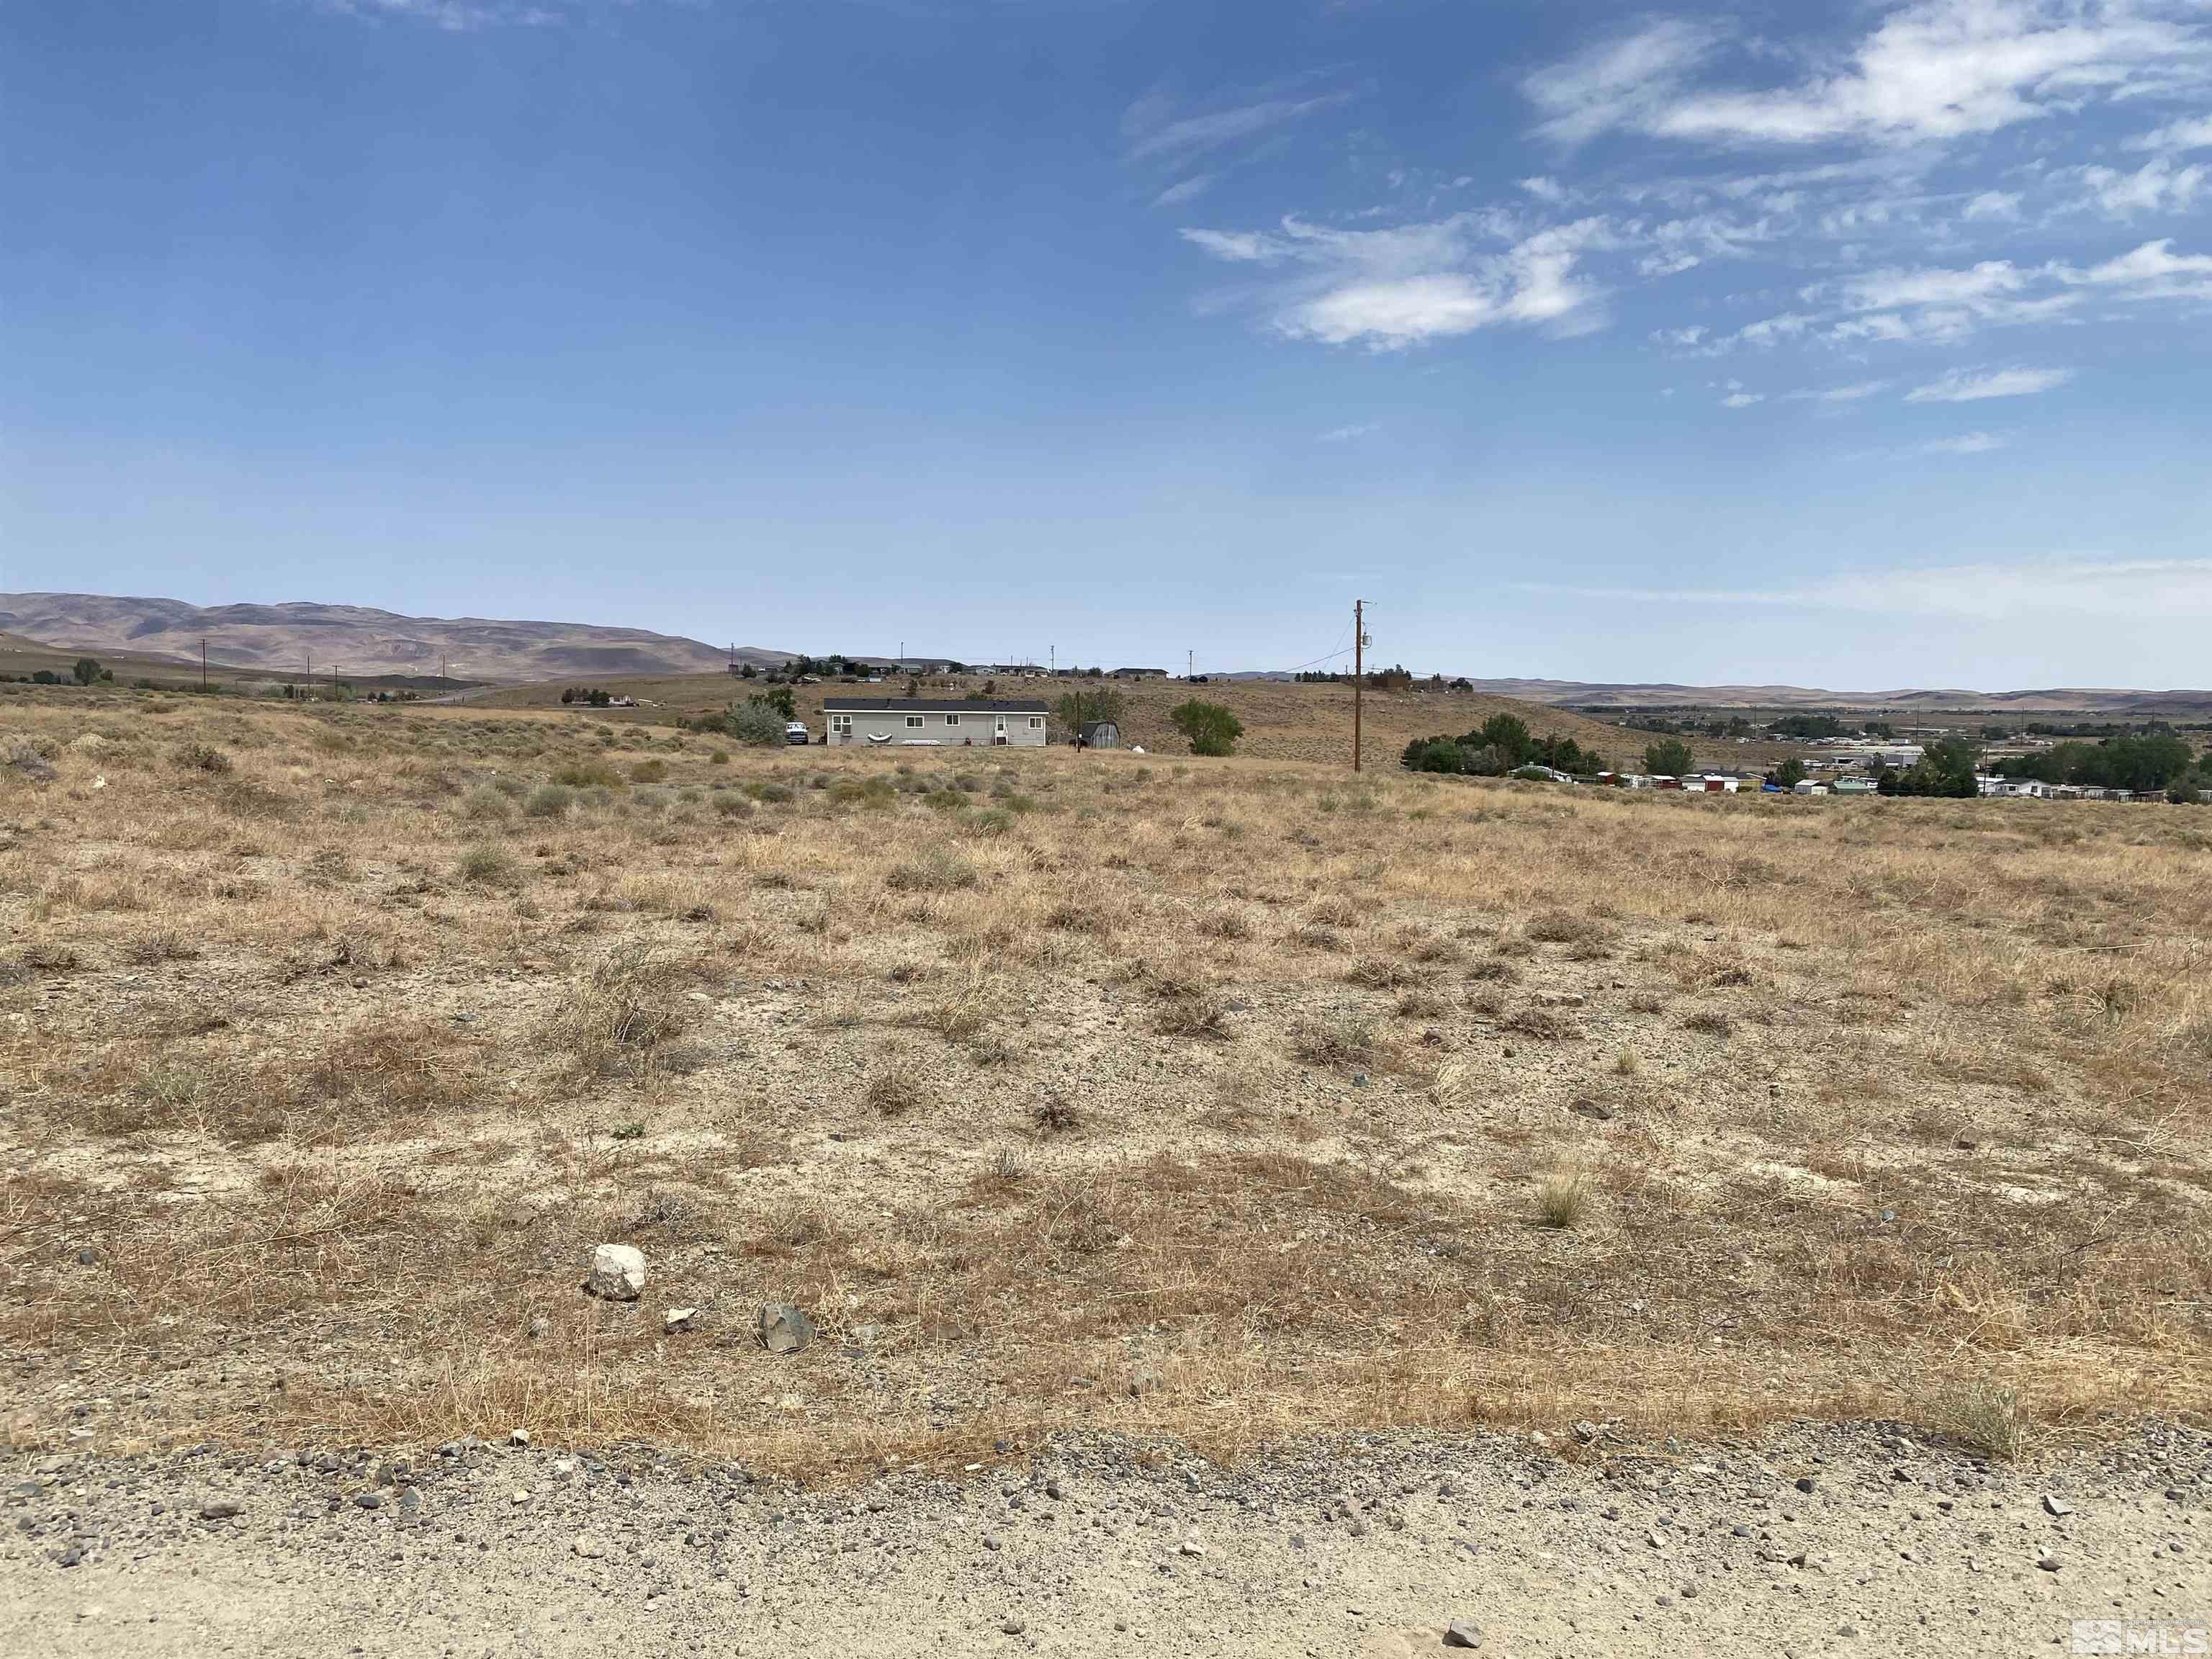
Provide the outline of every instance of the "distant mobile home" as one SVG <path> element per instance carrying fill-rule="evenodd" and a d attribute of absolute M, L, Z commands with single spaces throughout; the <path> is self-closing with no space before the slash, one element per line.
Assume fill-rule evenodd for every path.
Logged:
<path fill-rule="evenodd" d="M 1047 740 L 1047 704 L 1042 700 L 884 698 L 833 697 L 823 700 L 827 744 L 831 746 L 1043 746 Z"/>

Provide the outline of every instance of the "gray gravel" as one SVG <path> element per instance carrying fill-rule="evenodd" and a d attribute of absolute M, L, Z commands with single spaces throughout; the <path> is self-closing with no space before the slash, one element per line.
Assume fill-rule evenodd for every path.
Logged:
<path fill-rule="evenodd" d="M 1800 1428 L 1753 1443 L 1631 1448 L 1604 1434 L 1568 1453 L 1526 1437 L 1365 1437 L 1224 1470 L 1193 1457 L 1149 1468 L 1116 1441 L 1057 1442 L 951 1477 L 900 1472 L 858 1486 L 811 1491 L 643 1449 L 610 1455 L 470 1442 L 414 1459 L 387 1450 L 321 1449 L 253 1457 L 209 1448 L 139 1458 L 12 1454 L 0 1459 L 0 1654 L 896 1654 L 1391 1655 L 1444 1651 L 1454 1623 L 1487 1655 L 2066 1653 L 2072 1620 L 2212 1620 L 2212 1442 L 2186 1429 L 2157 1425 L 2100 1449 L 2014 1468 L 1869 1425 Z"/>

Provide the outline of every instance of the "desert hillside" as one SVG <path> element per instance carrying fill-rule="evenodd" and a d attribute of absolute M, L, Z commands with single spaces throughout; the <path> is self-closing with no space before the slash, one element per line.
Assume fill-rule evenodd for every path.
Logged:
<path fill-rule="evenodd" d="M 201 607 L 167 599 L 68 593 L 0 593 L 0 629 L 66 650 L 198 659 L 204 640 L 210 659 L 249 669 L 305 673 L 311 660 L 316 675 L 337 671 L 356 677 L 448 674 L 471 681 L 528 681 L 567 675 L 647 675 L 721 671 L 726 665 L 727 648 L 641 629 L 560 622 L 417 617 L 361 606 L 307 603 Z M 746 646 L 739 656 L 762 665 L 781 663 L 790 653 Z"/>

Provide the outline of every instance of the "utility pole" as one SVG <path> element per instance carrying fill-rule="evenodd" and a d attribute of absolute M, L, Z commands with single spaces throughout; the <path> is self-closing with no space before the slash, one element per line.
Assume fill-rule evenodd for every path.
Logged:
<path fill-rule="evenodd" d="M 1186 678 L 1187 684 L 1194 675 L 1194 652 L 1187 649 L 1187 667 Z"/>
<path fill-rule="evenodd" d="M 1361 744 L 1362 735 L 1362 696 L 1364 676 L 1364 647 L 1366 641 L 1364 627 L 1364 600 L 1355 599 L 1354 611 L 1355 661 L 1353 769 L 1356 774 L 1362 769 Z"/>

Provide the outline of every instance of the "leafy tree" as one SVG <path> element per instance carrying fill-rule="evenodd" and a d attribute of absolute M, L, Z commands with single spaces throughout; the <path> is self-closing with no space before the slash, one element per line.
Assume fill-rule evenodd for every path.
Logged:
<path fill-rule="evenodd" d="M 88 656 L 79 659 L 75 664 L 72 672 L 76 683 L 82 686 L 89 686 L 102 677 L 102 668 L 98 660 Z"/>
<path fill-rule="evenodd" d="M 1895 730 L 1893 723 L 1887 720 L 1875 720 L 1864 722 L 1863 729 L 1867 737 L 1893 741 L 1895 737 Z"/>
<path fill-rule="evenodd" d="M 1680 777 L 1690 772 L 1694 765 L 1693 755 L 1688 745 L 1679 739 L 1670 738 L 1651 744 L 1645 749 L 1644 757 L 1646 771 L 1657 775 Z"/>
<path fill-rule="evenodd" d="M 1773 781 L 1780 787 L 1791 790 L 1807 777 L 1807 769 L 1802 761 L 1795 756 L 1785 759 L 1776 769 Z"/>
<path fill-rule="evenodd" d="M 1837 716 L 1831 714 L 1793 714 L 1778 719 L 1770 724 L 1769 730 L 1777 736 L 1802 739 L 1844 736 L 1844 728 Z"/>
<path fill-rule="evenodd" d="M 787 722 L 795 717 L 795 695 L 788 685 L 777 685 L 764 692 L 751 694 L 747 700 L 750 705 L 768 709 Z"/>
<path fill-rule="evenodd" d="M 1971 798 L 1979 793 L 1977 775 L 1979 752 L 1972 743 L 1963 738 L 1945 738 L 1926 747 L 1920 761 L 1904 773 L 1899 781 L 1899 793 L 1911 795 Z"/>
<path fill-rule="evenodd" d="M 1899 781 L 1901 775 L 1894 769 L 1885 765 L 1881 769 L 1876 779 L 1876 788 L 1879 794 L 1884 796 L 1894 796 L 1900 793 Z"/>
<path fill-rule="evenodd" d="M 1510 714 L 1499 714 L 1488 719 L 1480 730 L 1480 743 L 1500 751 L 1516 766 L 1525 763 L 1534 751 L 1534 744 L 1527 724 L 1518 717 Z"/>
<path fill-rule="evenodd" d="M 1461 743 L 1446 736 L 1416 739 L 1408 744 L 1401 757 L 1401 764 L 1407 769 L 1422 772 L 1456 775 L 1465 770 Z"/>
<path fill-rule="evenodd" d="M 1224 707 L 1193 699 L 1182 703 L 1170 712 L 1170 721 L 1188 740 L 1194 755 L 1215 757 L 1232 755 L 1236 740 L 1243 734 L 1241 722 Z"/>

